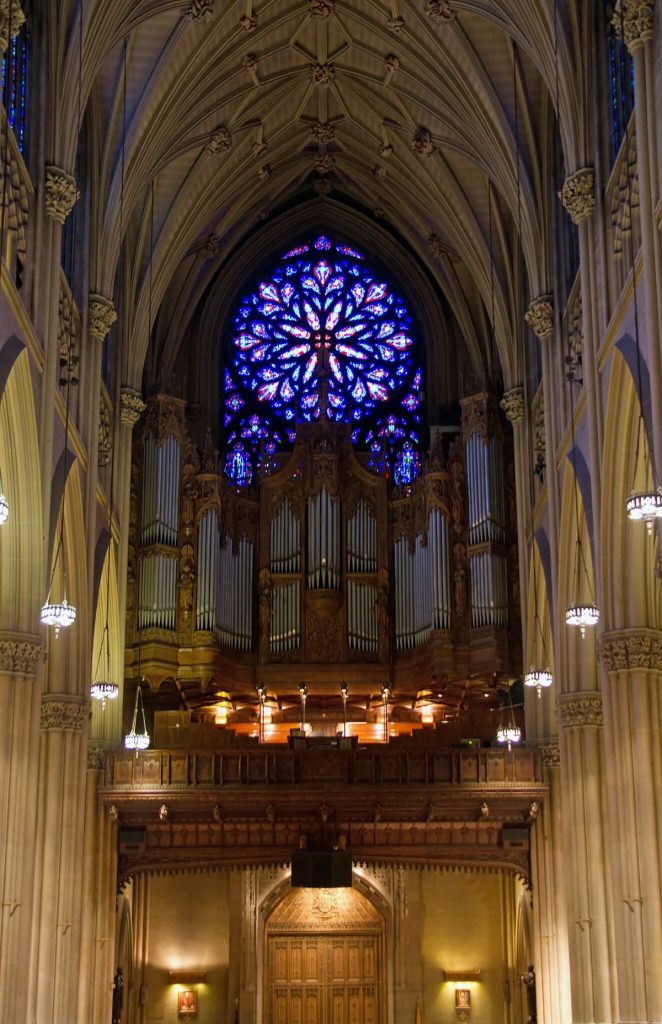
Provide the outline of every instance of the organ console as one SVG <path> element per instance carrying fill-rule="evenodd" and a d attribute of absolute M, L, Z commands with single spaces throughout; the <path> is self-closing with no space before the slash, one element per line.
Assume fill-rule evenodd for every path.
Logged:
<path fill-rule="evenodd" d="M 127 675 L 143 675 L 156 692 L 166 679 L 202 694 L 215 688 L 227 691 L 295 692 L 298 680 L 306 679 L 310 693 L 338 693 L 340 679 L 354 692 L 378 693 L 385 679 L 395 690 L 422 691 L 435 681 L 511 678 L 519 669 L 519 629 L 515 597 L 517 573 L 510 439 L 493 396 L 482 393 L 463 399 L 457 428 L 432 429 L 432 441 L 419 476 L 404 488 L 369 467 L 368 453 L 355 450 L 349 426 L 323 419 L 298 425 L 291 451 L 277 453 L 249 488 L 240 488 L 223 474 L 209 440 L 202 452 L 193 444 L 184 401 L 160 394 L 150 400 L 135 438 L 132 486 L 130 559 L 127 601 Z M 429 722 L 433 703 L 424 702 Z"/>

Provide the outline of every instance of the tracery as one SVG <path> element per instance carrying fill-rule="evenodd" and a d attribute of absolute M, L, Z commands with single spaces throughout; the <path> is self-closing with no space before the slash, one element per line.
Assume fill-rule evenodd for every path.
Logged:
<path fill-rule="evenodd" d="M 322 235 L 288 250 L 254 292 L 243 297 L 234 320 L 234 332 L 224 378 L 224 400 L 227 449 L 225 472 L 239 486 L 248 486 L 258 470 L 268 472 L 276 453 L 294 443 L 298 423 L 326 419 L 350 425 L 355 449 L 368 452 L 371 468 L 391 475 L 397 487 L 412 483 L 419 471 L 422 378 L 412 317 L 403 298 L 371 268 L 363 255 L 350 246 Z"/>

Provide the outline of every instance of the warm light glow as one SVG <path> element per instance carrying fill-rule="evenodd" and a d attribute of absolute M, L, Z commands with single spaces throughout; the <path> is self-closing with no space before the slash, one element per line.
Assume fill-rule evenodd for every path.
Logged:
<path fill-rule="evenodd" d="M 587 627 L 595 626 L 599 620 L 599 611 L 597 607 L 593 605 L 576 605 L 568 608 L 565 616 L 566 625 L 573 627 L 579 627 L 581 637 L 584 638 Z"/>
<path fill-rule="evenodd" d="M 141 733 L 137 733 L 133 727 L 131 731 L 125 735 L 124 742 L 125 748 L 131 750 L 143 750 L 148 748 L 150 740 L 150 736 L 147 732 Z"/>
<path fill-rule="evenodd" d="M 76 618 L 76 608 L 68 603 L 65 596 L 61 603 L 51 603 L 47 601 L 42 607 L 40 619 L 41 623 L 45 625 L 54 627 L 56 639 L 58 637 L 60 629 L 70 627 L 74 622 Z"/>
<path fill-rule="evenodd" d="M 632 493 L 626 503 L 628 518 L 633 521 L 642 520 L 646 522 L 648 532 L 652 534 L 655 520 L 662 517 L 662 491 L 656 491 Z"/>
<path fill-rule="evenodd" d="M 520 742 L 521 736 L 521 731 L 519 727 L 513 724 L 508 725 L 500 725 L 497 730 L 496 736 L 499 743 L 506 743 L 509 751 L 512 749 L 512 744 Z"/>
<path fill-rule="evenodd" d="M 549 669 L 541 670 L 537 670 L 532 667 L 524 676 L 524 682 L 525 686 L 533 688 L 535 687 L 539 698 L 541 697 L 542 689 L 550 687 L 553 682 L 553 678 Z"/>
<path fill-rule="evenodd" d="M 101 702 L 102 709 L 105 709 L 106 702 L 109 700 L 115 700 L 119 695 L 119 687 L 116 683 L 108 681 L 96 681 L 91 684 L 90 693 L 91 697 Z"/>
<path fill-rule="evenodd" d="M 9 505 L 7 499 L 4 494 L 0 490 L 0 525 L 4 524 L 7 520 L 9 512 Z"/>

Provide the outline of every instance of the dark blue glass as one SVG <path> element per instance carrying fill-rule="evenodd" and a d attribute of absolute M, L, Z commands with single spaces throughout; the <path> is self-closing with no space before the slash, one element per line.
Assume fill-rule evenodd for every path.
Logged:
<path fill-rule="evenodd" d="M 357 449 L 372 452 L 372 464 L 381 471 L 392 472 L 399 458 L 401 479 L 410 483 L 418 471 L 418 460 L 408 449 L 420 443 L 420 421 L 422 373 L 416 361 L 417 350 L 412 320 L 405 302 L 356 250 L 324 235 L 289 250 L 252 294 L 244 296 L 238 305 L 224 383 L 224 403 L 228 445 L 238 444 L 255 472 L 267 441 L 279 447 L 285 438 L 291 445 L 297 423 L 326 419 L 355 425 L 352 436 Z M 235 481 L 248 476 L 235 459 L 226 469 Z M 402 446 L 405 438 L 410 440 L 406 455 Z M 378 445 L 378 459 L 370 441 Z"/>
<path fill-rule="evenodd" d="M 1 77 L 2 100 L 9 117 L 9 121 L 21 151 L 25 154 L 26 131 L 27 89 L 28 67 L 28 47 L 26 34 L 24 29 L 13 39 L 9 48 L 5 53 L 2 60 Z M 11 61 L 11 74 L 9 74 L 9 65 Z"/>

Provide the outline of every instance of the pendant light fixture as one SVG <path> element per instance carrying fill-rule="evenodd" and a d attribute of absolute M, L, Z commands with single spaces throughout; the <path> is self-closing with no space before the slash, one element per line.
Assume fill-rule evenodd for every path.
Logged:
<path fill-rule="evenodd" d="M 148 748 L 150 741 L 150 736 L 147 730 L 143 699 L 142 694 L 141 678 L 139 676 L 139 681 L 137 687 L 131 729 L 129 733 L 125 735 L 124 742 L 125 749 L 133 750 L 137 753 Z"/>
<path fill-rule="evenodd" d="M 0 259 L 4 262 L 6 254 L 6 238 L 9 198 L 7 187 L 10 169 L 9 138 L 9 110 L 5 109 L 5 133 L 3 162 L 2 217 L 0 228 Z M 12 23 L 12 5 L 10 2 L 8 12 L 8 38 L 10 45 L 7 55 L 6 71 L 7 79 L 7 96 L 12 97 L 13 61 L 11 57 Z M 6 522 L 9 514 L 9 503 L 4 491 L 1 472 L 0 473 L 0 526 Z"/>
<path fill-rule="evenodd" d="M 47 599 L 41 610 L 40 620 L 42 624 L 53 627 L 56 639 L 61 629 L 70 627 L 76 619 L 76 608 L 68 602 L 67 593 L 66 553 L 64 544 L 67 470 L 69 452 L 68 447 L 70 415 L 70 395 L 72 383 L 72 369 L 75 365 L 72 332 L 67 353 L 65 375 L 65 424 L 62 466 L 62 484 L 59 537 L 51 573 Z M 78 50 L 77 140 L 77 151 L 80 155 L 80 139 L 82 124 L 82 66 L 83 44 L 83 0 L 80 0 L 80 6 Z M 61 601 L 51 601 L 51 595 L 59 558 L 62 558 L 63 594 Z M 73 274 L 76 270 L 76 247 L 78 232 L 78 220 L 77 213 L 73 213 L 75 219 L 72 246 L 72 262 Z"/>
<path fill-rule="evenodd" d="M 503 705 L 501 711 L 500 723 L 497 729 L 496 737 L 499 744 L 506 744 L 509 752 L 512 750 L 512 745 L 520 742 L 521 736 L 521 730 L 515 721 L 514 710 L 512 702 L 511 691 L 509 685 L 508 694 L 508 701 L 505 719 Z"/>
<path fill-rule="evenodd" d="M 654 478 L 655 474 L 645 437 L 645 424 L 643 414 L 643 396 L 637 289 L 635 275 L 635 257 L 631 231 L 630 251 L 631 275 L 633 292 L 634 330 L 639 417 L 633 473 L 632 490 L 626 502 L 627 517 L 632 521 L 645 521 L 648 532 L 652 536 L 656 520 L 662 518 L 662 488 L 655 487 Z M 627 198 L 631 225 L 633 213 L 632 180 L 632 166 L 630 160 L 630 119 L 625 125 L 624 142 L 626 162 Z M 645 483 L 653 478 L 653 486 L 637 491 L 636 480 L 641 456 L 642 438 L 643 440 L 643 466 Z M 624 5 L 622 1 L 619 10 L 621 40 L 625 46 Z M 621 61 L 620 73 L 623 96 L 627 86 L 625 61 Z"/>
<path fill-rule="evenodd" d="M 115 446 L 113 442 L 111 449 L 110 480 L 108 515 L 108 541 L 106 591 L 105 624 L 100 643 L 99 657 L 97 663 L 97 676 L 100 661 L 105 647 L 106 660 L 105 665 L 105 677 L 101 680 L 96 679 L 91 683 L 90 696 L 99 701 L 104 711 L 108 701 L 117 699 L 119 695 L 119 684 L 112 680 L 109 633 L 110 575 L 113 546 L 112 529 L 112 517 L 114 490 Z M 127 64 L 127 40 L 125 37 L 123 52 L 123 84 L 122 117 L 121 172 L 120 211 L 120 236 L 122 236 L 124 217 L 125 170 L 126 108 Z"/>

